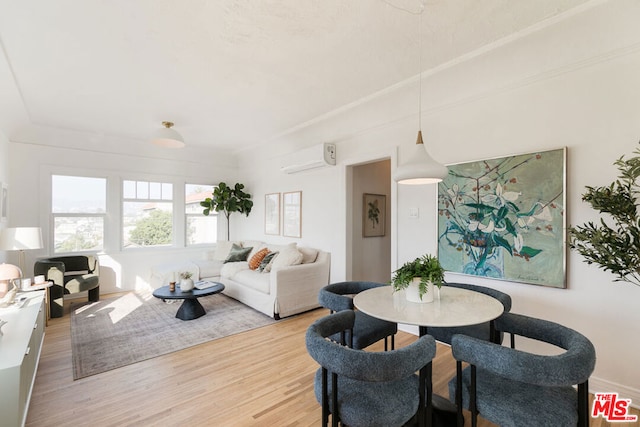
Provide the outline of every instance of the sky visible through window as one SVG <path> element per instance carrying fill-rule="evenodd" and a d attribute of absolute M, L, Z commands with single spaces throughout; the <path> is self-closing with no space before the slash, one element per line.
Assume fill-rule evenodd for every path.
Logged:
<path fill-rule="evenodd" d="M 57 175 L 52 175 L 52 212 L 57 213 L 102 213 L 106 212 L 106 178 L 100 178 L 80 177 Z"/>

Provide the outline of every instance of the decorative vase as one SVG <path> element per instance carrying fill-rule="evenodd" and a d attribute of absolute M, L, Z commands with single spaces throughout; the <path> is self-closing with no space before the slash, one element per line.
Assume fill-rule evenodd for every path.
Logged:
<path fill-rule="evenodd" d="M 468 261 L 463 267 L 463 273 L 466 274 L 494 278 L 504 278 L 504 256 L 502 248 L 493 248 L 486 255 L 487 247 L 475 247 L 469 246 Z"/>
<path fill-rule="evenodd" d="M 433 302 L 434 298 L 434 287 L 432 282 L 428 282 L 427 287 L 427 293 L 423 294 L 421 299 L 419 291 L 419 285 L 422 278 L 413 278 L 412 281 L 406 289 L 405 294 L 407 300 L 411 302 L 422 303 L 429 303 Z"/>
<path fill-rule="evenodd" d="M 180 284 L 180 288 L 182 292 L 186 292 L 191 291 L 194 287 L 194 283 L 192 279 L 190 278 L 186 278 L 188 279 L 181 279 Z"/>

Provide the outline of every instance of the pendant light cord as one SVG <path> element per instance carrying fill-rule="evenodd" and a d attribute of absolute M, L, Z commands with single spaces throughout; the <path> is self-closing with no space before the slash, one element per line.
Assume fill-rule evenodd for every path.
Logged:
<path fill-rule="evenodd" d="M 422 17 L 424 9 L 424 3 L 421 2 L 421 8 L 419 16 L 419 76 L 419 116 L 418 125 L 419 131 L 421 131 L 421 119 L 422 97 Z"/>

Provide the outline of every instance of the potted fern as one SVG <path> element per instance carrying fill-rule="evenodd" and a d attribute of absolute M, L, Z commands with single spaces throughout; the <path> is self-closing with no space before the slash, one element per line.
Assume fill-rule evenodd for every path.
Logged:
<path fill-rule="evenodd" d="M 406 297 L 408 301 L 427 303 L 433 301 L 434 293 L 433 286 L 440 288 L 444 280 L 444 270 L 437 258 L 428 254 L 426 254 L 410 262 L 407 262 L 394 272 L 391 282 L 394 291 L 406 289 Z"/>

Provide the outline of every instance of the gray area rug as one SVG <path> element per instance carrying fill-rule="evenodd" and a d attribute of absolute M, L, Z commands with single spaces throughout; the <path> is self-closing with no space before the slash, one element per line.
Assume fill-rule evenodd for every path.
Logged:
<path fill-rule="evenodd" d="M 183 301 L 175 299 L 173 303 L 166 303 L 156 297 L 132 293 L 87 304 L 71 311 L 71 337 L 73 361 L 73 375 L 75 380 L 176 351 L 212 340 L 274 323 L 275 320 L 223 294 L 217 294 L 198 299 L 206 311 L 205 315 L 195 320 L 185 321 L 175 318 L 176 313 Z"/>

